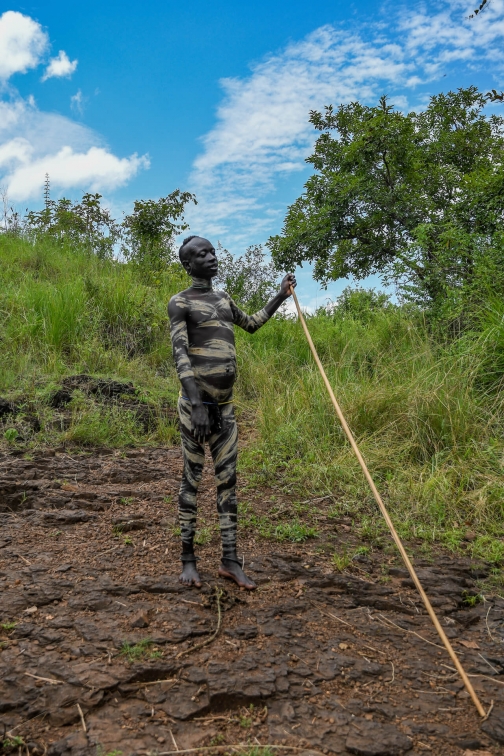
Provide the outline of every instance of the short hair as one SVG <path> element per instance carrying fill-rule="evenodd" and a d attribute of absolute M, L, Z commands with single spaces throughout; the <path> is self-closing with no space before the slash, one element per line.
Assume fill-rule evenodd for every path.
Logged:
<path fill-rule="evenodd" d="M 179 249 L 179 258 L 181 262 L 183 262 L 185 258 L 185 254 L 184 249 L 194 238 L 201 238 L 197 235 L 190 235 L 183 240 L 182 244 Z"/>

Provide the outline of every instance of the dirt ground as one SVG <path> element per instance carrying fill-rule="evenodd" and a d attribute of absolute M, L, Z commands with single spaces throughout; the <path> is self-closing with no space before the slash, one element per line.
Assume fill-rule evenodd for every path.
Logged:
<path fill-rule="evenodd" d="M 279 543 L 259 538 L 250 528 L 240 537 L 247 570 L 260 587 L 249 595 L 217 577 L 219 547 L 211 470 L 208 464 L 200 496 L 200 511 L 207 524 L 207 542 L 198 549 L 204 586 L 200 591 L 180 587 L 175 505 L 182 458 L 177 448 L 79 453 L 61 450 L 0 456 L 0 738 L 5 752 L 53 756 L 165 754 L 180 750 L 236 744 L 294 746 L 298 753 L 381 755 L 422 754 L 473 756 L 504 754 L 504 600 L 496 597 L 471 605 L 478 592 L 477 581 L 487 574 L 486 566 L 439 552 L 434 559 L 414 558 L 419 575 L 486 709 L 494 708 L 483 724 L 437 637 L 404 568 L 387 550 L 373 551 L 339 573 L 332 564 L 324 533 L 330 531 L 336 550 L 358 545 L 350 520 L 325 520 L 321 501 L 321 536 L 301 544 Z M 264 515 L 267 492 L 247 490 L 247 500 Z M 220 606 L 222 617 L 220 632 L 213 640 Z"/>

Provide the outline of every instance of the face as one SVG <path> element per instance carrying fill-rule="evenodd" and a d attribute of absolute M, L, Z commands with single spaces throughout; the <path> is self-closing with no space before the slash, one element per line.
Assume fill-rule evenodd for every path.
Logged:
<path fill-rule="evenodd" d="M 217 275 L 218 269 L 218 265 L 214 247 L 207 239 L 198 237 L 191 240 L 186 253 L 187 257 L 184 263 L 184 267 L 190 275 L 199 278 L 209 279 Z"/>

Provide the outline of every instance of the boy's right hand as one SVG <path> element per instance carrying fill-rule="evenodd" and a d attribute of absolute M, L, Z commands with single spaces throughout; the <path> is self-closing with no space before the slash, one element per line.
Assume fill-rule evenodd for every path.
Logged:
<path fill-rule="evenodd" d="M 203 404 L 193 405 L 191 413 L 191 430 L 193 435 L 198 442 L 199 443 L 203 444 L 205 440 L 210 434 L 210 423 L 207 410 Z"/>

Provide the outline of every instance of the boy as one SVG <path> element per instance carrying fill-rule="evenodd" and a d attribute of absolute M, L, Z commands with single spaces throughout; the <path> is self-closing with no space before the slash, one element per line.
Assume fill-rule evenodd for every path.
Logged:
<path fill-rule="evenodd" d="M 293 274 L 286 275 L 282 281 L 279 293 L 260 311 L 250 316 L 241 311 L 226 292 L 212 290 L 211 280 L 217 273 L 218 265 L 214 247 L 208 240 L 197 236 L 189 236 L 179 249 L 180 261 L 192 279 L 192 286 L 171 298 L 168 308 L 174 357 L 182 389 L 178 404 L 184 461 L 184 470 L 179 496 L 179 520 L 181 529 L 183 570 L 179 578 L 183 585 L 201 587 L 201 580 L 196 568 L 196 558 L 193 545 L 197 511 L 196 498 L 204 463 L 204 442 L 208 442 L 214 463 L 217 486 L 217 505 L 222 544 L 222 559 L 218 575 L 233 580 L 241 588 L 252 591 L 257 586 L 244 572 L 236 551 L 237 511 L 236 490 L 237 430 L 232 397 L 233 386 L 236 379 L 236 358 L 233 326 L 237 325 L 252 334 L 266 322 L 290 295 L 291 286 L 297 285 Z"/>

